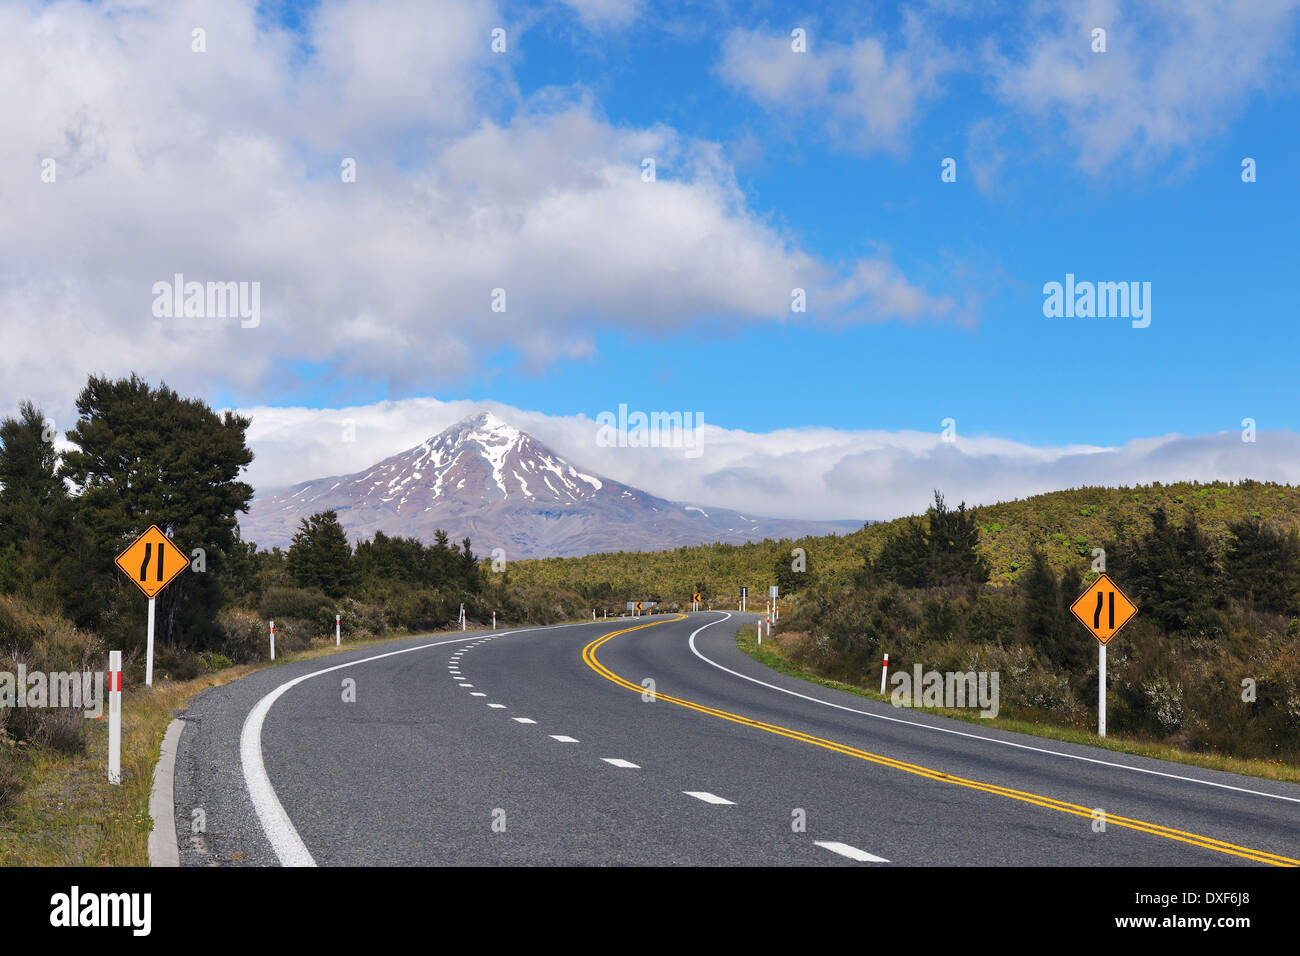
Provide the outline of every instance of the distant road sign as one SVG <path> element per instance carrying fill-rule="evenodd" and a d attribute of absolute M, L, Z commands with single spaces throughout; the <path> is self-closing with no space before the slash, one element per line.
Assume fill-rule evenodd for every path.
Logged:
<path fill-rule="evenodd" d="M 115 563 L 148 598 L 152 599 L 189 566 L 189 560 L 156 525 L 152 525 L 129 546 L 117 556 Z"/>
<path fill-rule="evenodd" d="M 639 602 L 635 602 L 635 610 L 639 612 L 643 610 L 643 602 L 637 601 Z"/>
<path fill-rule="evenodd" d="M 743 585 L 740 589 L 741 597 L 746 599 L 748 595 L 748 587 Z"/>
<path fill-rule="evenodd" d="M 778 585 L 773 585 L 769 587 L 769 597 L 774 599 L 778 597 Z"/>
<path fill-rule="evenodd" d="M 1102 645 L 1106 644 L 1137 612 L 1137 608 L 1108 576 L 1104 573 L 1087 588 L 1070 606 L 1071 612 Z"/>
<path fill-rule="evenodd" d="M 699 604 L 697 603 L 702 603 L 702 596 L 700 592 L 694 592 L 693 597 L 693 602 Z"/>

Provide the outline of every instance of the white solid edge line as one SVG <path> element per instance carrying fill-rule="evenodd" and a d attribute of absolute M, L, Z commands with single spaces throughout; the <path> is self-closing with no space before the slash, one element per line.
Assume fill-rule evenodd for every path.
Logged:
<path fill-rule="evenodd" d="M 889 863 L 891 861 L 866 852 L 850 845 L 834 841 L 814 841 L 817 846 L 859 862 Z"/>
<path fill-rule="evenodd" d="M 307 680 L 328 673 L 381 659 L 454 643 L 461 639 L 450 639 L 384 653 L 311 672 L 283 683 L 260 699 L 248 714 L 242 727 L 240 739 L 240 761 L 246 789 L 264 833 L 282 866 L 312 867 L 317 865 L 280 802 L 266 772 L 261 745 L 261 731 L 267 713 L 278 698 L 290 689 Z M 590 621 L 569 624 L 533 627 L 505 632 L 498 637 L 540 630 L 589 625 Z"/>
<path fill-rule="evenodd" d="M 703 655 L 695 645 L 695 636 L 706 628 L 730 618 L 731 612 L 713 612 L 726 615 L 698 629 L 691 634 L 688 642 L 692 652 L 703 661 L 729 674 L 774 690 L 829 707 L 881 720 L 1016 748 L 1115 768 L 1295 803 L 1300 803 L 1300 798 L 1286 796 L 1145 768 L 1037 747 L 1015 742 L 870 712 L 823 700 L 756 679 L 730 669 Z"/>

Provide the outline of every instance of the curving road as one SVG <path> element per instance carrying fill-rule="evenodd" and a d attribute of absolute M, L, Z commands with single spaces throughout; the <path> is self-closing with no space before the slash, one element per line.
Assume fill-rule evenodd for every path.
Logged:
<path fill-rule="evenodd" d="M 176 817 L 183 865 L 929 865 L 1299 865 L 1300 787 L 1003 732 L 888 706 L 777 674 L 742 654 L 733 644 L 737 626 L 754 615 L 704 613 L 417 639 L 269 669 L 198 696 L 186 713 L 175 778 Z"/>

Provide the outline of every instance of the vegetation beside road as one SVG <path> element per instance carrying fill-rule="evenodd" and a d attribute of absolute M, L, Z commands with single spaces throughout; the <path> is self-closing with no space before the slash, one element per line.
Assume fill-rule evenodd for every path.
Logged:
<path fill-rule="evenodd" d="M 1208 533 L 1190 508 L 1177 518 L 1156 506 L 1138 528 L 1121 524 L 1090 545 L 1105 552 L 1106 570 L 1137 604 L 1140 613 L 1108 646 L 1108 732 L 1182 751 L 1260 760 L 1283 766 L 1300 766 L 1300 536 L 1295 528 L 1253 512 L 1227 522 L 1217 536 Z M 891 522 L 878 552 L 863 554 L 848 584 L 812 580 L 796 593 L 778 626 L 785 658 L 800 670 L 853 686 L 878 686 L 882 654 L 889 653 L 891 672 L 986 672 L 999 674 L 1002 712 L 1030 723 L 1087 732 L 1096 726 L 1097 645 L 1067 607 L 1098 572 L 1083 554 L 1056 572 L 1044 552 L 1034 550 L 1013 583 L 994 583 L 981 528 L 987 510 L 950 509 L 938 496 L 926 516 Z"/>
<path fill-rule="evenodd" d="M 1198 483 L 1197 482 L 1069 489 L 972 509 L 979 534 L 977 549 L 988 565 L 991 587 L 1014 586 L 1030 566 L 1035 549 L 1058 575 L 1070 567 L 1089 567 L 1092 550 L 1119 536 L 1139 536 L 1151 528 L 1151 514 L 1160 509 L 1177 521 L 1190 514 L 1216 551 L 1229 542 L 1231 525 L 1250 518 L 1285 529 L 1300 528 L 1300 487 L 1252 481 Z M 865 556 L 876 560 L 888 540 L 909 518 L 873 523 L 846 535 L 679 548 L 662 552 L 612 552 L 573 558 L 535 559 L 510 563 L 510 577 L 520 585 L 573 589 L 591 601 L 621 602 L 633 598 L 689 602 L 692 591 L 703 590 L 707 599 L 724 606 L 736 606 L 741 586 L 749 586 L 752 610 L 756 599 L 760 610 L 769 584 L 785 584 L 782 594 L 805 589 L 815 582 L 836 586 L 850 586 Z M 804 548 L 808 566 L 802 578 L 790 569 L 792 549 Z"/>
<path fill-rule="evenodd" d="M 147 600 L 114 564 L 114 557 L 142 532 L 156 523 L 192 562 L 156 599 L 155 696 L 166 698 L 173 682 L 188 683 L 269 658 L 269 621 L 275 621 L 278 657 L 333 640 L 336 614 L 346 644 L 453 627 L 464 605 L 468 624 L 542 624 L 584 617 L 591 612 L 585 598 L 568 589 L 518 584 L 475 558 L 469 538 L 455 544 L 441 531 L 431 543 L 379 534 L 352 547 L 332 511 L 304 517 L 289 549 L 262 550 L 239 535 L 238 518 L 254 492 L 240 477 L 253 456 L 244 439 L 250 420 L 132 376 L 116 380 L 92 376 L 76 400 L 78 419 L 65 434 L 68 447 L 58 450 L 58 431 L 30 401 L 0 422 L 0 696 L 5 674 L 104 671 L 109 648 L 123 650 L 124 687 L 140 686 L 144 679 Z M 92 742 L 80 709 L 50 706 L 18 707 L 0 697 L 0 817 L 17 806 L 23 789 L 56 775 L 65 761 L 85 759 Z M 88 828 L 110 826 L 105 817 L 82 816 Z M 62 806 L 86 806 L 53 800 L 54 817 Z M 95 854 L 69 850 L 90 863 Z"/>
<path fill-rule="evenodd" d="M 1148 740 L 1109 733 L 1105 739 L 1097 737 L 1095 730 L 1047 723 L 1000 714 L 993 718 L 981 718 L 977 710 L 924 707 L 925 712 L 971 723 L 1053 740 L 1099 747 L 1121 753 L 1164 760 L 1220 771 L 1242 774 L 1300 784 L 1300 767 L 1275 760 L 1247 759 L 1216 753 L 1199 753 Z M 828 678 L 795 663 L 791 658 L 803 635 L 778 631 L 758 645 L 755 625 L 740 627 L 735 642 L 741 651 L 769 668 L 814 684 L 880 702 L 891 702 L 891 694 L 880 694 L 875 688 Z"/>
<path fill-rule="evenodd" d="M 440 531 L 431 543 L 379 533 L 353 547 L 332 511 L 304 517 L 289 548 L 263 550 L 239 537 L 238 518 L 254 492 L 240 477 L 252 457 L 244 438 L 250 421 L 134 377 L 117 380 L 91 377 L 76 402 L 78 417 L 59 452 L 54 428 L 31 402 L 0 422 L 0 673 L 104 670 L 108 648 L 123 649 L 126 687 L 143 683 L 146 602 L 112 558 L 152 523 L 162 528 L 194 563 L 158 596 L 154 699 L 232 678 L 269 655 L 268 621 L 275 620 L 278 655 L 299 654 L 332 640 L 336 614 L 347 644 L 452 627 L 463 605 L 469 624 L 545 624 L 585 618 L 593 608 L 618 614 L 629 600 L 658 601 L 661 610 L 686 609 L 695 591 L 711 604 L 735 607 L 742 586 L 750 587 L 750 609 L 762 607 L 768 584 L 778 584 L 787 607 L 781 622 L 784 660 L 802 672 L 854 686 L 871 686 L 884 651 L 896 669 L 999 672 L 1005 713 L 1031 723 L 1084 734 L 1095 723 L 1096 646 L 1067 610 L 1104 549 L 1107 569 L 1140 609 L 1110 650 L 1110 731 L 1153 747 L 1300 766 L 1300 488 L 1252 481 L 1073 489 L 979 508 L 948 507 L 939 494 L 925 514 L 872 525 L 842 536 L 512 562 L 480 561 L 467 538 L 457 543 Z M 94 816 L 80 784 L 61 791 L 60 774 L 90 757 L 100 732 L 69 708 L 0 706 L 0 818 L 39 820 L 34 800 L 52 794 L 51 819 L 106 832 L 130 845 L 132 817 Z M 69 836 L 69 858 L 95 863 L 100 835 L 86 844 Z M 156 742 L 147 734 L 131 759 L 157 755 Z"/>

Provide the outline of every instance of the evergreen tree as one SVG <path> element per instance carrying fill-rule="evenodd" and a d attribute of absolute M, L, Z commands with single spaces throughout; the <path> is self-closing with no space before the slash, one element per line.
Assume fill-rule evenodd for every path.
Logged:
<path fill-rule="evenodd" d="M 778 555 L 774 568 L 774 583 L 778 585 L 780 595 L 794 594 L 807 588 L 812 582 L 813 571 L 808 558 L 806 549 L 799 549 L 803 553 L 796 555 L 790 553 L 796 549 L 783 549 Z"/>
<path fill-rule="evenodd" d="M 460 578 L 463 588 L 470 593 L 478 593 L 481 585 L 478 566 L 478 560 L 474 555 L 471 549 L 471 539 L 467 537 L 463 539 L 460 555 Z"/>
<path fill-rule="evenodd" d="M 1050 567 L 1044 554 L 1035 547 L 1031 551 L 1029 567 L 1021 574 L 1019 582 L 1022 600 L 1023 629 L 1029 643 L 1047 660 L 1051 660 L 1055 653 L 1060 621 L 1060 596 L 1058 579 Z"/>
<path fill-rule="evenodd" d="M 967 511 L 964 501 L 955 512 L 946 506 L 942 494 L 936 490 L 934 503 L 928 510 L 925 524 L 914 518 L 908 520 L 901 529 L 887 538 L 875 567 L 876 576 L 908 587 L 927 587 L 957 584 L 983 584 L 989 579 L 990 571 L 987 562 L 978 552 L 979 532 L 973 511 Z"/>
<path fill-rule="evenodd" d="M 1169 632 L 1197 629 L 1213 631 L 1222 629 L 1223 623 L 1216 609 L 1223 604 L 1218 567 L 1210 539 L 1199 526 L 1193 513 L 1189 511 L 1181 525 L 1172 523 L 1161 506 L 1150 513 L 1151 528 L 1144 536 L 1113 544 L 1107 552 L 1114 555 L 1110 562 L 1115 578 L 1131 597 L 1144 615 L 1148 615 L 1162 629 Z"/>
<path fill-rule="evenodd" d="M 963 501 L 955 511 L 947 508 L 940 492 L 935 490 L 935 504 L 928 510 L 929 522 L 930 581 L 936 584 L 982 584 L 988 581 L 990 573 L 986 560 L 978 553 L 979 533 L 974 512 L 967 510 Z"/>
<path fill-rule="evenodd" d="M 894 582 L 904 587 L 914 588 L 927 587 L 930 582 L 930 559 L 928 535 L 925 527 L 921 521 L 913 517 L 907 519 L 901 528 L 886 538 L 879 555 L 873 566 L 874 576 L 882 580 Z"/>
<path fill-rule="evenodd" d="M 66 613 L 75 619 L 85 615 L 86 583 L 77 572 L 77 562 L 82 549 L 78 530 L 73 525 L 72 505 L 65 487 L 57 475 L 58 457 L 41 411 L 32 402 L 22 402 L 17 419 L 10 417 L 0 422 L 0 591 L 21 594 L 48 612 Z"/>
<path fill-rule="evenodd" d="M 352 561 L 352 549 L 334 511 L 329 510 L 301 519 L 299 528 L 293 537 L 288 554 L 288 566 L 291 577 L 298 587 L 319 589 L 335 600 L 348 595 L 355 588 L 356 576 Z"/>
<path fill-rule="evenodd" d="M 1244 600 L 1250 600 L 1257 609 L 1277 613 L 1300 614 L 1300 536 L 1294 528 L 1285 531 L 1263 523 L 1258 517 L 1248 517 L 1229 526 L 1231 537 L 1224 556 L 1224 569 L 1226 581 L 1233 595 Z"/>
<path fill-rule="evenodd" d="M 207 573 L 184 573 L 174 580 L 157 598 L 157 637 L 165 643 L 183 642 L 196 647 L 219 638 L 214 621 L 221 598 L 219 579 L 225 558 L 236 547 L 237 513 L 246 510 L 254 490 L 238 476 L 253 459 L 244 439 L 250 420 L 227 412 L 220 418 L 201 400 L 183 398 L 164 384 L 155 389 L 135 375 L 117 380 L 92 376 L 76 400 L 79 419 L 66 436 L 76 447 L 65 454 L 58 475 L 73 482 L 77 520 L 85 528 L 93 569 L 111 575 L 118 591 L 131 586 L 113 573 L 112 558 L 134 537 L 155 523 L 187 554 L 203 548 Z"/>

